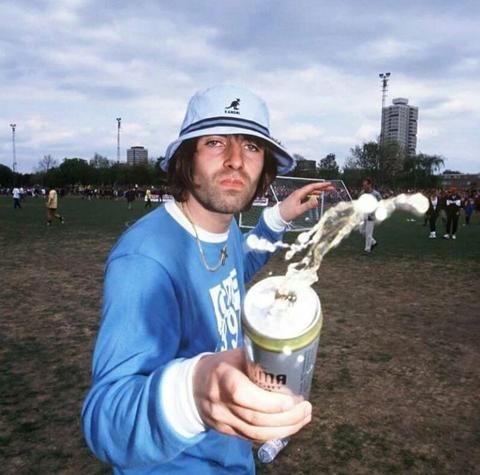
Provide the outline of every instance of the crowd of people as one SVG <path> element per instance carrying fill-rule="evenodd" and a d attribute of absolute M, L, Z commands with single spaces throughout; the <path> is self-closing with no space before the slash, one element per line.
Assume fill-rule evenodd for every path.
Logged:
<path fill-rule="evenodd" d="M 480 213 L 480 189 L 465 189 L 461 190 L 454 186 L 451 186 L 443 189 L 435 189 L 425 190 L 407 189 L 395 190 L 388 188 L 378 188 L 379 193 L 383 199 L 389 198 L 404 193 L 410 194 L 420 192 L 429 199 L 429 207 L 424 217 L 424 225 L 429 227 L 429 238 L 434 239 L 438 237 L 455 240 L 456 238 L 459 225 L 470 225 L 475 213 Z M 365 191 L 364 187 L 357 189 L 351 189 L 351 194 L 354 199 L 358 198 Z"/>
<path fill-rule="evenodd" d="M 135 186 L 108 187 L 87 185 L 80 185 L 68 187 L 58 187 L 57 190 L 60 197 L 68 195 L 90 200 L 97 199 L 127 199 L 128 195 L 133 195 L 134 200 L 161 202 L 168 200 L 171 196 L 167 185 Z M 436 195 L 440 202 L 440 209 L 444 208 L 447 195 L 454 190 L 460 197 L 461 203 L 460 208 L 464 215 L 466 224 L 469 224 L 474 211 L 480 211 L 480 189 L 460 189 L 453 187 L 426 190 L 410 188 L 406 189 L 393 189 L 380 186 L 376 188 L 384 200 L 402 193 L 413 193 L 420 192 L 428 197 Z M 36 185 L 29 187 L 20 186 L 0 187 L 0 195 L 15 195 L 19 201 L 16 206 L 30 197 L 36 197 L 46 198 L 49 187 Z M 265 194 L 270 203 L 281 201 L 296 188 L 282 184 L 275 187 L 275 197 L 269 188 Z M 357 199 L 364 191 L 363 182 L 361 187 L 347 187 L 352 199 Z M 336 201 L 338 201 L 338 193 L 343 192 L 345 201 L 349 198 L 344 190 L 336 190 Z M 325 200 L 329 199 L 327 193 Z"/>
<path fill-rule="evenodd" d="M 461 216 L 463 215 L 464 221 L 463 225 L 470 225 L 472 217 L 475 211 L 480 212 L 480 192 L 475 190 L 465 191 L 460 191 L 455 187 L 450 187 L 446 190 L 430 190 L 427 194 L 429 201 L 429 207 L 425 215 L 424 225 L 429 225 L 430 232 L 429 237 L 433 239 L 437 238 L 437 223 L 440 221 L 445 228 L 442 238 L 455 240 L 457 236 L 457 232 Z"/>
<path fill-rule="evenodd" d="M 476 189 L 460 190 L 455 187 L 449 187 L 445 189 L 417 190 L 412 189 L 398 190 L 379 187 L 375 192 L 377 199 L 391 197 L 403 193 L 414 193 L 420 190 L 429 200 L 429 208 L 424 218 L 424 225 L 430 228 L 429 238 L 443 237 L 445 239 L 456 239 L 459 223 L 463 225 L 469 225 L 475 213 L 480 213 L 480 190 Z M 98 187 L 88 185 L 57 189 L 58 197 L 62 199 L 66 194 L 90 200 L 103 199 L 125 200 L 128 209 L 133 209 L 134 201 L 140 201 L 144 207 L 151 208 L 153 203 L 159 204 L 172 199 L 168 186 L 164 185 L 160 186 Z M 41 186 L 30 187 L 15 186 L 11 187 L 0 187 L 0 194 L 11 195 L 13 199 L 13 206 L 20 209 L 28 197 L 48 199 L 49 188 Z M 284 185 L 276 186 L 276 197 L 269 191 L 265 192 L 266 204 L 270 205 L 282 200 L 291 193 L 293 188 Z M 364 180 L 361 188 L 350 188 L 349 191 L 353 199 L 357 199 L 361 194 L 366 192 Z M 365 249 L 368 253 L 372 246 L 366 244 Z M 438 231 L 438 226 L 442 226 L 442 232 Z M 369 241 L 375 243 L 374 239 Z M 345 195 L 345 199 L 350 199 Z M 337 201 L 338 196 L 334 196 Z M 328 202 L 328 193 L 326 198 Z"/>

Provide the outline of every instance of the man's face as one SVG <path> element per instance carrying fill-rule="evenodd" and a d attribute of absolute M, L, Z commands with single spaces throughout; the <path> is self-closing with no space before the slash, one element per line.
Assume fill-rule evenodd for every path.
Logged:
<path fill-rule="evenodd" d="M 371 183 L 370 183 L 367 181 L 363 181 L 362 186 L 363 186 L 363 190 L 366 192 L 370 192 L 372 189 Z"/>
<path fill-rule="evenodd" d="M 263 169 L 265 151 L 259 140 L 251 137 L 239 135 L 212 135 L 199 138 L 193 160 L 193 180 L 195 187 L 191 192 L 194 198 L 207 210 L 221 213 L 230 214 L 236 213 L 244 209 L 253 199 Z"/>

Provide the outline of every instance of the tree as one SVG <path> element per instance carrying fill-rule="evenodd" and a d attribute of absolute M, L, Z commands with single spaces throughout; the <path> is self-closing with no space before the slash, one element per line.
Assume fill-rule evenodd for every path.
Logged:
<path fill-rule="evenodd" d="M 161 164 L 165 157 L 161 156 L 156 159 L 154 167 L 154 184 L 159 185 L 166 185 L 167 181 L 167 173 L 161 168 Z"/>
<path fill-rule="evenodd" d="M 429 187 L 433 188 L 438 186 L 439 182 L 439 178 L 435 174 L 444 165 L 444 158 L 440 156 L 436 155 L 419 154 L 412 157 L 408 157 L 405 161 L 404 172 L 404 181 L 415 188 L 420 187 L 426 188 Z"/>
<path fill-rule="evenodd" d="M 404 168 L 405 154 L 398 141 L 391 140 L 379 146 L 379 172 L 377 178 L 381 183 L 395 185 Z"/>
<path fill-rule="evenodd" d="M 104 168 L 108 168 L 111 166 L 110 162 L 107 157 L 105 157 L 97 153 L 96 152 L 94 156 L 90 161 L 90 166 L 97 169 Z"/>
<path fill-rule="evenodd" d="M 436 155 L 418 154 L 416 157 L 421 163 L 425 171 L 428 175 L 432 175 L 439 171 L 444 165 L 445 161 L 443 157 Z"/>
<path fill-rule="evenodd" d="M 94 174 L 93 169 L 88 163 L 85 159 L 77 158 L 64 158 L 63 163 L 59 166 L 59 170 L 62 178 L 62 185 L 70 185 L 81 184 L 86 185 L 91 183 Z"/>
<path fill-rule="evenodd" d="M 446 175 L 449 174 L 461 174 L 461 172 L 456 170 L 454 170 L 446 169 L 442 174 Z"/>
<path fill-rule="evenodd" d="M 358 145 L 350 149 L 351 154 L 347 159 L 344 169 L 344 173 L 349 170 L 347 174 L 352 175 L 351 170 L 363 170 L 364 175 L 367 175 L 379 183 L 395 185 L 404 168 L 405 155 L 399 143 L 394 140 L 381 144 L 374 141 L 363 143 L 362 147 Z M 358 176 L 358 171 L 352 174 Z"/>
<path fill-rule="evenodd" d="M 372 176 L 376 176 L 380 168 L 379 160 L 380 156 L 379 146 L 377 142 L 372 141 L 364 143 L 362 146 L 357 145 L 349 150 L 351 154 L 346 161 L 345 168 L 358 169 L 363 169 L 368 174 Z"/>
<path fill-rule="evenodd" d="M 318 173 L 322 178 L 331 179 L 338 178 L 339 174 L 339 169 L 338 165 L 336 161 L 336 154 L 330 153 L 320 160 L 318 167 Z"/>
<path fill-rule="evenodd" d="M 43 172 L 48 173 L 50 169 L 54 168 L 57 166 L 57 162 L 49 153 L 48 155 L 44 155 L 44 156 L 39 162 L 37 167 L 39 172 Z"/>
<path fill-rule="evenodd" d="M 13 183 L 13 173 L 11 169 L 7 166 L 2 164 L 0 164 L 0 185 L 12 185 Z"/>

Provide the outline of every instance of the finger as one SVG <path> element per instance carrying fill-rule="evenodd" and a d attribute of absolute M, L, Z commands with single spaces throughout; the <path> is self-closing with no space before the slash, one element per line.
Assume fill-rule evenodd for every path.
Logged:
<path fill-rule="evenodd" d="M 228 388 L 231 395 L 231 401 L 234 405 L 245 408 L 268 414 L 278 413 L 291 410 L 296 405 L 304 399 L 301 396 L 283 393 L 266 391 L 255 384 L 245 374 L 239 374 L 232 383 L 235 387 Z"/>
<path fill-rule="evenodd" d="M 252 441 L 258 443 L 262 443 L 269 440 L 279 439 L 290 436 L 296 433 L 311 421 L 311 413 L 304 418 L 292 424 L 288 425 L 275 427 L 269 426 L 252 426 L 239 419 L 234 420 L 232 424 L 220 425 L 217 430 L 229 434 L 238 436 Z"/>
<path fill-rule="evenodd" d="M 307 401 L 304 401 L 294 406 L 292 409 L 278 413 L 268 413 L 260 412 L 239 406 L 232 406 L 230 409 L 234 416 L 251 426 L 264 427 L 282 427 L 294 425 L 299 423 L 312 414 L 312 407 L 311 403 Z"/>
<path fill-rule="evenodd" d="M 291 410 L 284 413 L 276 414 L 266 414 L 260 413 L 244 408 L 221 404 L 216 404 L 210 407 L 207 417 L 204 421 L 207 425 L 223 433 L 233 435 L 238 435 L 250 440 L 260 441 L 287 436 L 296 432 L 311 420 L 312 408 L 310 402 L 304 401 L 296 406 Z"/>
<path fill-rule="evenodd" d="M 326 181 L 328 182 L 316 182 L 306 185 L 303 187 L 297 190 L 306 195 L 312 193 L 319 193 L 325 191 L 330 191 L 335 189 L 331 183 L 331 182 Z"/>

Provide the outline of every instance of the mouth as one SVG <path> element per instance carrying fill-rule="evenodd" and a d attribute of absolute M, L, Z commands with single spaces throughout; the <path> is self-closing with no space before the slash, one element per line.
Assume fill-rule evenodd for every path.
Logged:
<path fill-rule="evenodd" d="M 220 181 L 220 185 L 225 188 L 232 189 L 237 189 L 239 190 L 244 188 L 244 184 L 243 180 L 236 178 L 225 178 Z"/>

